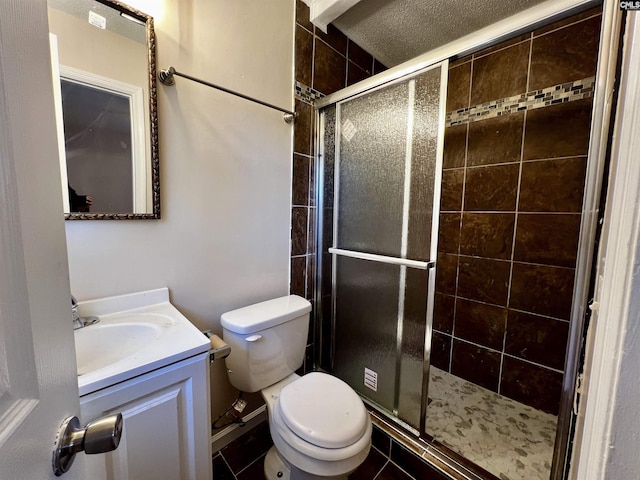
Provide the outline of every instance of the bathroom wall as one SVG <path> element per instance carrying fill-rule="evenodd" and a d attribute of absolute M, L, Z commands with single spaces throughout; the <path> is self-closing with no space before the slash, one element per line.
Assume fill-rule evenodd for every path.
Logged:
<path fill-rule="evenodd" d="M 71 289 L 80 300 L 169 286 L 173 304 L 199 328 L 221 332 L 219 318 L 223 312 L 255 302 L 287 294 L 289 284 L 292 127 L 283 121 L 281 113 L 177 77 L 175 87 L 158 86 L 159 138 L 162 220 L 138 221 L 66 221 Z M 187 0 L 128 0 L 129 4 L 155 16 L 158 69 L 173 66 L 180 71 L 289 109 L 293 108 L 293 76 L 294 0 Z M 219 414 L 238 392 L 228 383 L 223 361 L 212 365 L 212 414 Z"/>
<path fill-rule="evenodd" d="M 300 0 L 296 0 L 295 45 L 295 107 L 298 117 L 295 121 L 292 188 L 291 259 L 291 292 L 312 300 L 314 295 L 315 259 L 315 215 L 314 166 L 314 113 L 312 105 L 313 100 L 329 94 L 383 71 L 387 68 L 330 24 L 326 35 L 309 22 L 309 7 Z M 312 319 L 305 368 L 311 368 L 314 340 L 314 328 Z"/>
<path fill-rule="evenodd" d="M 601 15 L 598 10 L 592 10 L 450 63 L 447 108 L 451 115 L 446 128 L 435 307 L 432 364 L 479 385 L 539 409 L 558 414 L 570 315 L 592 102 L 589 79 L 595 72 Z M 518 95 L 533 91 L 528 99 L 518 98 L 511 112 L 502 116 L 492 115 L 488 102 Z M 486 117 L 464 110 L 478 105 L 487 107 Z M 498 102 L 498 110 L 508 102 Z"/>

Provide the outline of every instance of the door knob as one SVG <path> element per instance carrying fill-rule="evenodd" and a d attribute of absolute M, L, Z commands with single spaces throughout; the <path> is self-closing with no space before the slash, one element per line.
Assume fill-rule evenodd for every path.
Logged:
<path fill-rule="evenodd" d="M 68 471 L 72 464 L 76 453 L 83 451 L 87 454 L 105 453 L 115 450 L 118 446 L 122 435 L 123 425 L 123 416 L 120 413 L 100 418 L 90 423 L 85 427 L 81 429 L 79 419 L 75 416 L 67 418 L 61 426 L 56 439 L 53 457 L 53 469 L 56 476 L 60 476 Z"/>

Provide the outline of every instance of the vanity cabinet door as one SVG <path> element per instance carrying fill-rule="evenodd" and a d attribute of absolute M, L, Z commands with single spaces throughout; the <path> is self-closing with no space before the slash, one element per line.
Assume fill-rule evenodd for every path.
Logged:
<path fill-rule="evenodd" d="M 121 412 L 124 419 L 123 435 L 119 447 L 109 454 L 86 456 L 88 478 L 95 480 L 144 480 L 148 479 L 179 480 L 208 480 L 212 478 L 211 466 L 210 433 L 208 352 L 191 358 L 80 398 L 82 425 L 107 414 Z"/>

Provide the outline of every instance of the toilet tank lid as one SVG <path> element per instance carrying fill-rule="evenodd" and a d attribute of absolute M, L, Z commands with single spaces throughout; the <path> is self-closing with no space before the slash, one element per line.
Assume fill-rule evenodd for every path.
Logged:
<path fill-rule="evenodd" d="M 221 324 L 223 328 L 235 333 L 244 334 L 249 334 L 284 323 L 311 311 L 311 304 L 305 299 L 296 295 L 288 295 L 227 312 L 221 315 Z"/>

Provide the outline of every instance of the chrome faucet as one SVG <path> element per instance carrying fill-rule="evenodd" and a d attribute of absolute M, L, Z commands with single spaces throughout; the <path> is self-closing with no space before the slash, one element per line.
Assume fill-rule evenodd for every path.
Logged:
<path fill-rule="evenodd" d="M 80 317 L 78 310 L 77 301 L 75 297 L 71 295 L 71 307 L 73 323 L 74 330 L 85 327 L 86 326 L 95 324 L 99 321 L 99 317 L 95 316 Z"/>

